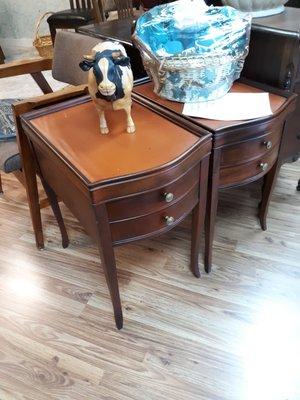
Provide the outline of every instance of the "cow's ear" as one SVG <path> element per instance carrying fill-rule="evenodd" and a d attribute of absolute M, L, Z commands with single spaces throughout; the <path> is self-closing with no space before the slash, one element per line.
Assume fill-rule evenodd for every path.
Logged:
<path fill-rule="evenodd" d="M 117 65 L 122 66 L 128 66 L 126 67 L 130 66 L 130 58 L 126 56 L 124 56 L 114 59 L 114 63 Z"/>
<path fill-rule="evenodd" d="M 79 63 L 79 67 L 84 71 L 88 71 L 89 69 L 93 67 L 93 61 L 90 61 L 84 60 Z"/>

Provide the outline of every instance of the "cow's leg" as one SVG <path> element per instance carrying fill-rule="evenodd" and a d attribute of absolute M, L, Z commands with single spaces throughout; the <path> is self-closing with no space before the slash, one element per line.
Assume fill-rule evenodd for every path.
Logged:
<path fill-rule="evenodd" d="M 135 131 L 135 125 L 132 119 L 131 114 L 131 105 L 126 107 L 125 106 L 125 110 L 127 115 L 127 132 L 130 133 L 134 133 Z"/>
<path fill-rule="evenodd" d="M 100 130 L 102 134 L 108 134 L 109 132 L 109 131 L 105 117 L 105 114 L 103 110 L 99 110 L 100 124 Z"/>

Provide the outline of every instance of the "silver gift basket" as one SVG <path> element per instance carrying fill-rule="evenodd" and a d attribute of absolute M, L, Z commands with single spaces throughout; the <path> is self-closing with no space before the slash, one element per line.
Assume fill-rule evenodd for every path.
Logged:
<path fill-rule="evenodd" d="M 251 16 L 242 13 L 230 7 L 201 7 L 202 11 L 194 18 L 195 6 L 199 0 L 193 1 L 181 0 L 176 2 L 155 7 L 147 12 L 138 19 L 132 38 L 134 44 L 140 50 L 144 66 L 148 74 L 154 83 L 154 92 L 164 98 L 180 102 L 194 102 L 212 100 L 223 96 L 229 91 L 234 81 L 239 78 L 249 49 L 249 45 L 251 22 Z M 178 14 L 181 18 L 178 24 Z M 193 7 L 187 6 L 192 3 Z M 184 10 L 185 17 L 181 11 Z"/>

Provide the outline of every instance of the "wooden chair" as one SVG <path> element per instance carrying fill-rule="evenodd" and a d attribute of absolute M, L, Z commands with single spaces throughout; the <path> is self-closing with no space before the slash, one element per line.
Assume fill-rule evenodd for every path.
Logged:
<path fill-rule="evenodd" d="M 0 45 L 0 64 L 3 64 L 5 59 L 5 56 L 1 47 Z"/>
<path fill-rule="evenodd" d="M 53 91 L 40 71 L 51 69 L 52 63 L 52 59 L 37 58 L 39 59 L 25 60 L 13 62 L 0 65 L 0 78 L 4 78 L 14 76 L 25 74 L 30 74 L 44 93 L 49 93 Z M 10 132 L 6 140 L 2 136 L 0 143 L 0 171 L 7 173 L 14 173 L 17 178 L 23 183 L 23 179 L 21 161 L 16 140 L 14 136 L 14 132 Z M 16 130 L 13 121 L 13 114 L 11 110 L 7 116 L 6 114 L 7 121 L 6 125 L 10 124 L 11 130 Z M 2 113 L 4 112 L 2 107 L 6 100 L 0 100 L 0 106 Z M 3 193 L 3 190 L 1 180 L 1 174 L 0 176 L 0 192 Z M 1 121 L 3 124 L 3 115 L 1 115 Z M 3 109 L 7 112 L 8 106 Z M 2 130 L 4 126 L 0 126 L 0 130 Z M 8 99 L 12 102 L 15 99 Z"/>
<path fill-rule="evenodd" d="M 59 29 L 75 29 L 75 30 L 81 26 L 99 22 L 103 21 L 103 16 L 104 12 L 102 8 L 102 4 L 101 0 L 70 0 L 70 9 L 57 12 L 53 13 L 47 20 L 49 27 L 53 43 L 55 42 L 56 30 Z"/>
<path fill-rule="evenodd" d="M 39 175 L 40 179 L 48 200 L 58 224 L 61 233 L 62 241 L 62 245 L 65 249 L 69 244 L 69 240 L 60 209 L 56 194 L 43 178 L 39 171 L 37 164 L 34 160 L 28 158 L 28 154 L 32 154 L 31 145 L 23 131 L 20 121 L 20 116 L 25 113 L 53 103 L 59 101 L 63 101 L 82 94 L 88 93 L 87 84 L 75 87 L 71 87 L 41 96 L 35 98 L 31 98 L 14 104 L 13 107 L 18 135 L 18 140 L 19 148 L 23 150 L 20 155 L 22 160 L 27 160 L 22 165 L 22 171 L 20 174 L 23 183 L 26 189 L 27 196 L 35 237 L 37 248 L 40 249 L 44 248 L 44 242 L 42 225 L 40 212 L 41 208 L 37 188 L 36 175 Z M 25 179 L 29 175 L 31 179 Z"/>
<path fill-rule="evenodd" d="M 21 157 L 18 153 L 9 158 L 13 158 L 13 162 L 17 169 L 13 171 L 18 180 L 26 187 L 26 189 L 31 216 L 35 230 L 35 235 L 37 247 L 40 249 L 44 247 L 44 243 L 42 233 L 42 229 L 40 215 L 40 209 L 50 204 L 62 235 L 62 244 L 64 248 L 68 246 L 69 241 L 63 220 L 58 202 L 58 200 L 53 191 L 41 177 L 42 184 L 47 195 L 47 199 L 42 202 L 39 202 L 39 198 L 37 190 L 33 193 L 28 186 L 28 182 L 25 178 L 24 171 L 28 167 L 24 164 L 21 168 Z M 23 113 L 35 109 L 40 103 L 33 98 L 26 101 L 20 102 L 12 106 L 14 111 L 14 117 L 17 131 L 21 131 L 20 116 Z M 31 204 L 35 204 L 35 202 L 40 206 L 37 208 L 31 207 Z M 16 144 L 12 141 L 8 141 L 11 146 Z M 0 178 L 0 189 L 2 193 L 1 176 Z M 43 99 L 43 104 L 45 104 L 45 99 Z M 19 142 L 23 139 L 19 138 Z"/>
<path fill-rule="evenodd" d="M 99 39 L 97 39 L 71 32 L 60 31 L 57 35 L 57 41 L 55 45 L 53 59 L 49 59 L 41 58 L 17 61 L 0 65 L 0 78 L 12 77 L 19 75 L 30 74 L 41 89 L 45 95 L 35 98 L 27 99 L 13 106 L 17 130 L 22 131 L 18 121 L 19 114 L 26 112 L 57 100 L 58 95 L 62 99 L 73 96 L 73 91 L 77 96 L 79 91 L 86 91 L 86 85 L 77 88 L 73 86 L 54 93 L 41 71 L 52 70 L 52 76 L 58 80 L 73 85 L 81 85 L 86 82 L 87 78 L 85 73 L 80 69 L 78 65 L 81 60 L 83 55 L 89 52 L 92 47 L 99 43 Z M 37 193 L 31 193 L 24 177 L 22 162 L 18 147 L 17 140 L 11 138 L 7 141 L 0 141 L 0 171 L 7 173 L 13 173 L 26 187 L 28 195 L 28 201 L 30 206 Z M 50 201 L 44 201 L 40 202 L 40 206 L 51 205 L 61 228 L 63 239 L 63 246 L 67 245 L 67 237 L 62 224 L 59 208 L 50 190 L 43 185 Z M 39 210 L 33 210 L 30 208 L 33 224 L 37 225 L 37 232 L 41 231 L 38 221 Z M 41 234 L 36 237 L 37 248 L 43 247 L 43 242 Z M 1 182 L 1 173 L 0 176 L 0 192 L 3 192 Z"/>

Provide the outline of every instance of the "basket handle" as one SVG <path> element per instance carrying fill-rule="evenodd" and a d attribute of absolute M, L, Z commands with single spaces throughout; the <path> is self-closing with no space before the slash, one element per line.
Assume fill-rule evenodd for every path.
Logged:
<path fill-rule="evenodd" d="M 45 12 L 45 13 L 41 15 L 38 19 L 35 30 L 34 39 L 35 40 L 36 40 L 40 37 L 39 34 L 39 29 L 42 21 L 47 15 L 51 15 L 54 13 L 52 12 Z"/>

